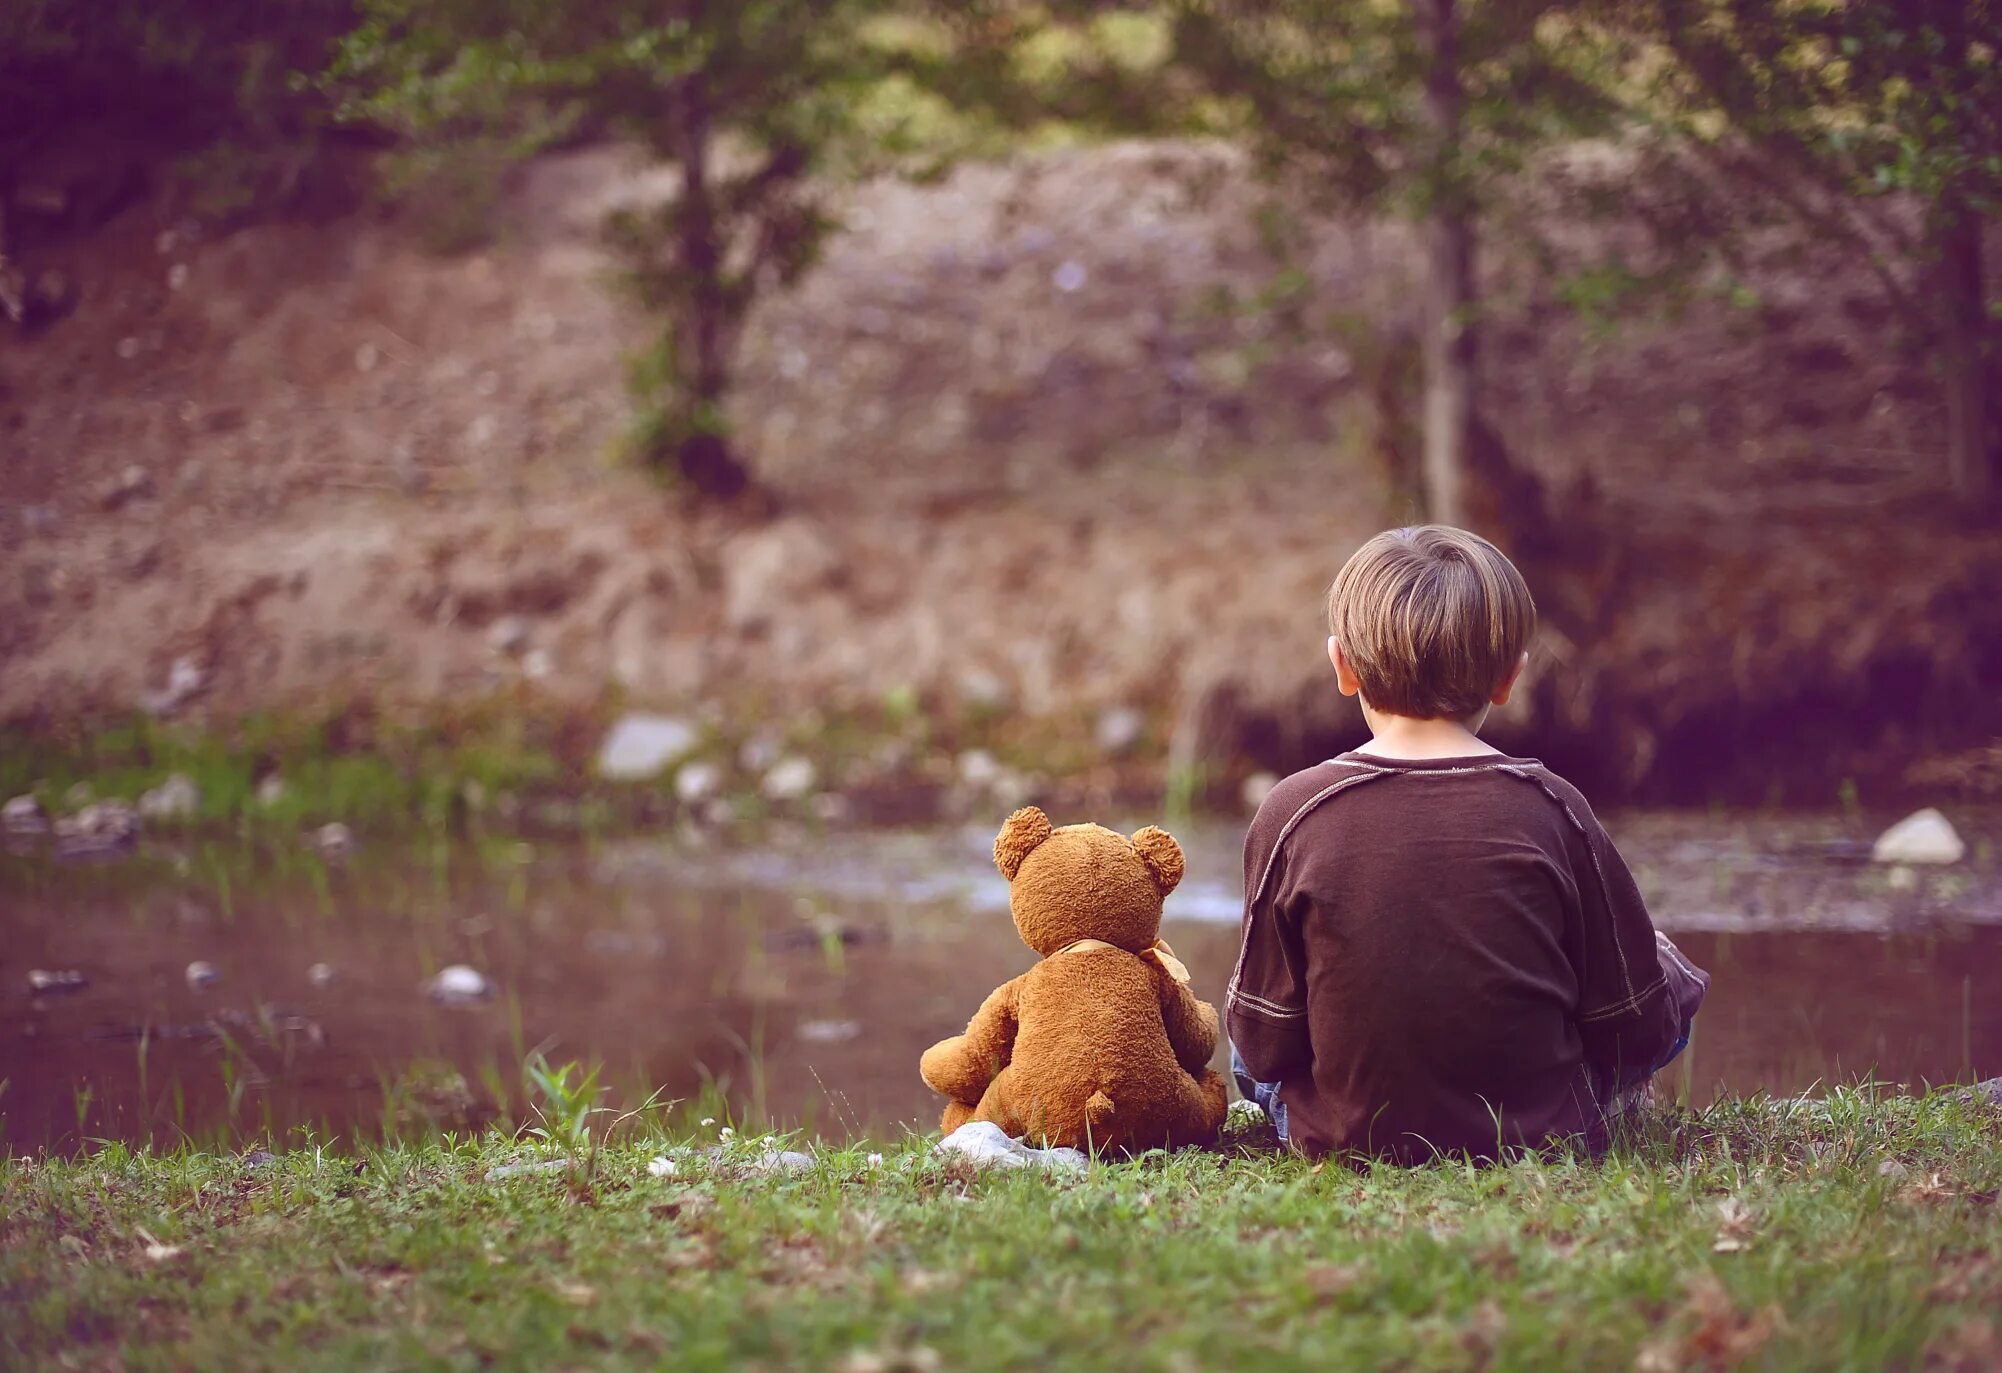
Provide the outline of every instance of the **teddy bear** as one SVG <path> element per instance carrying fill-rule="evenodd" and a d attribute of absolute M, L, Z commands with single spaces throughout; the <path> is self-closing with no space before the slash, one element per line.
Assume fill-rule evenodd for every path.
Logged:
<path fill-rule="evenodd" d="M 920 1077 L 947 1100 L 940 1127 L 948 1134 L 969 1121 L 992 1121 L 1011 1135 L 1089 1151 L 1139 1150 L 1204 1142 L 1215 1138 L 1226 1112 L 1225 1082 L 1209 1065 L 1219 1034 L 1217 1011 L 1189 991 L 1187 971 L 1158 937 L 1163 901 L 1183 877 L 1184 856 L 1173 836 L 1150 825 L 1129 838 L 1090 822 L 1055 828 L 1041 809 L 1025 807 L 1009 817 L 994 842 L 994 861 L 1010 884 L 1010 908 L 1017 931 L 1041 961 L 988 996 L 963 1032 L 933 1046 L 921 1056 Z"/>

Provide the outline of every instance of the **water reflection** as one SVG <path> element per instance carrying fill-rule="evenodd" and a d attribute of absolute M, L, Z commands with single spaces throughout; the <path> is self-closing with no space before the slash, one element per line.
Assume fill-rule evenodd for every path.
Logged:
<path fill-rule="evenodd" d="M 18 1150 L 94 1138 L 272 1138 L 298 1126 L 340 1136 L 427 1127 L 472 1129 L 521 1106 L 519 1063 L 529 1052 L 602 1061 L 628 1101 L 655 1086 L 680 1099 L 721 1095 L 736 1111 L 839 1135 L 931 1126 L 936 1106 L 914 1073 L 919 1050 L 959 1025 L 984 993 L 1029 962 L 1005 915 L 1006 888 L 986 861 L 986 831 L 777 836 L 753 851 L 653 841 L 364 852 L 340 867 L 291 853 L 244 858 L 212 847 L 151 849 L 121 864 L 65 869 L 36 856 L 0 858 L 0 1078 L 4 1144 Z M 1865 1075 L 1912 1084 L 2002 1073 L 2002 904 L 1991 843 L 1961 867 L 1906 883 L 1868 866 L 1835 819 L 1745 820 L 1634 816 L 1614 826 L 1662 922 L 1718 979 L 1678 1087 L 1699 1100 L 1721 1091 L 1792 1090 Z M 1206 999 L 1218 1000 L 1235 952 L 1237 833 L 1233 826 L 1182 827 L 1192 875 L 1170 903 L 1168 932 Z M 496 994 L 443 1006 L 423 992 L 427 978 L 462 963 L 491 978 Z M 29 970 L 79 973 L 87 985 L 29 991 Z M 213 979 L 188 977 L 195 960 L 213 965 Z"/>

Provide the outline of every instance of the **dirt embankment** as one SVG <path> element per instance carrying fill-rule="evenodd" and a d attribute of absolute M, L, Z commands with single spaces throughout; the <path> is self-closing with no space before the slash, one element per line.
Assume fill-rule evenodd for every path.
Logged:
<path fill-rule="evenodd" d="M 825 266 L 754 319 L 736 413 L 744 444 L 785 504 L 770 521 L 688 507 L 612 456 L 626 413 L 622 356 L 646 328 L 607 291 L 596 228 L 606 207 L 655 180 L 615 149 L 588 149 L 536 163 L 507 202 L 497 246 L 459 259 L 428 257 L 398 227 L 369 219 L 258 226 L 212 240 L 145 207 L 50 253 L 83 287 L 77 313 L 37 336 L 0 335 L 0 716 L 21 724 L 179 696 L 194 716 L 368 695 L 408 708 L 528 678 L 562 701 L 870 703 L 897 689 L 1040 717 L 1137 704 L 1217 767 L 1293 766 L 1353 736 L 1355 721 L 1326 688 L 1319 597 L 1340 560 L 1367 532 L 1404 518 L 1413 261 L 1406 235 L 1381 225 L 1323 225 L 1291 265 L 1276 261 L 1251 212 L 1263 193 L 1228 148 L 1125 144 L 963 169 L 941 185 L 860 187 Z M 1919 755 L 1983 744 L 2002 731 L 2002 559 L 1993 526 L 1942 509 L 1939 399 L 1921 361 L 1900 354 L 1864 280 L 1819 264 L 1771 276 L 1756 311 L 1719 303 L 1601 335 L 1549 303 L 1547 289 L 1500 263 L 1485 367 L 1498 441 L 1561 498 L 1545 509 L 1490 488 L 1483 526 L 1522 557 L 1548 613 L 1534 684 L 1501 731 L 1605 789 L 1667 797 L 1829 798 L 1841 778 L 1896 781 Z"/>

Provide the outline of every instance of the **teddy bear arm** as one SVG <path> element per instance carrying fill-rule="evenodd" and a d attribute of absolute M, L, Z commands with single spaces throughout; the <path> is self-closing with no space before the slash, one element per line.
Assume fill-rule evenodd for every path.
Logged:
<path fill-rule="evenodd" d="M 1198 1074 L 1208 1065 L 1216 1049 L 1219 1037 L 1219 1021 L 1215 1008 L 1197 998 L 1186 986 L 1164 972 L 1159 975 L 1163 1019 L 1170 1045 L 1181 1067 L 1190 1074 Z"/>
<path fill-rule="evenodd" d="M 964 1033 L 936 1043 L 921 1057 L 920 1074 L 927 1085 L 947 1098 L 971 1105 L 977 1103 L 1000 1070 L 1010 1062 L 1017 1026 L 1020 977 L 993 991 L 971 1019 Z"/>

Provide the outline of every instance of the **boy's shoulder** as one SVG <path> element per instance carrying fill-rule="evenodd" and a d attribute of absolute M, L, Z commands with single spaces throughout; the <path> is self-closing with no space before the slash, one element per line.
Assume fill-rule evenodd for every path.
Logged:
<path fill-rule="evenodd" d="M 1259 806 L 1250 827 L 1250 841 L 1278 844 L 1288 826 L 1332 797 L 1356 788 L 1361 783 L 1383 778 L 1414 775 L 1414 771 L 1384 766 L 1353 755 L 1340 755 L 1294 773 L 1275 784 Z M 1531 786 L 1582 831 L 1596 828 L 1597 822 L 1587 798 L 1570 782 L 1535 759 L 1498 755 L 1486 767 L 1450 769 L 1452 778 L 1488 774 Z M 1446 771 L 1431 774 L 1444 778 Z"/>

